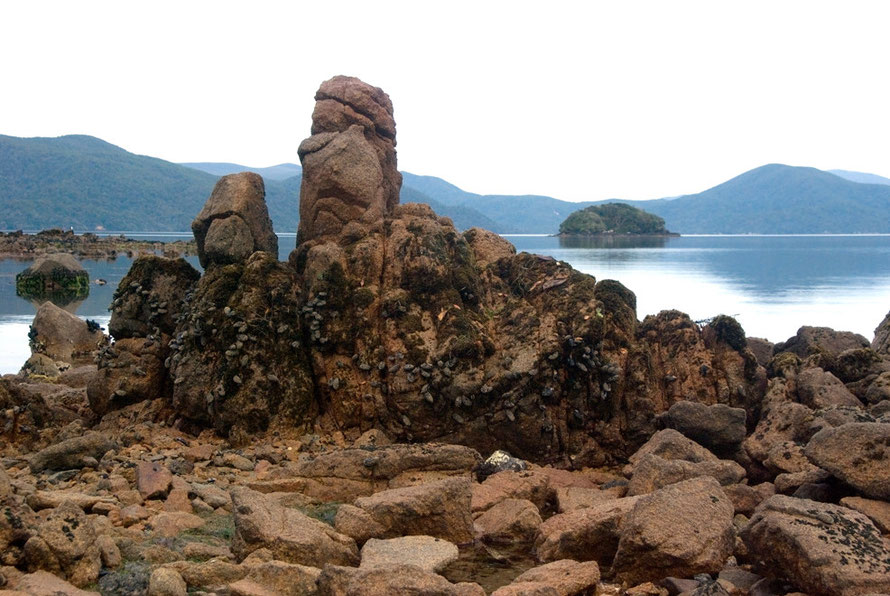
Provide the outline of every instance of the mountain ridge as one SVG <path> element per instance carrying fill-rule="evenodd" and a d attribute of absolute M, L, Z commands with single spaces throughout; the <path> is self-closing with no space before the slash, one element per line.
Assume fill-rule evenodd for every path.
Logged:
<path fill-rule="evenodd" d="M 246 170 L 265 172 L 267 203 L 276 231 L 296 232 L 301 178 L 298 164 L 285 163 L 265 168 L 251 168 L 232 163 L 204 162 L 177 164 L 153 157 L 137 155 L 98 138 L 85 135 L 25 138 L 0 135 L 0 229 L 41 229 L 49 227 L 73 227 L 79 230 L 188 231 L 193 213 L 200 209 L 220 174 Z M 881 176 L 844 170 L 830 171 L 768 163 L 699 193 L 647 201 L 609 200 L 571 202 L 541 195 L 482 195 L 466 191 L 438 177 L 403 172 L 402 202 L 423 202 L 431 205 L 439 214 L 451 217 L 459 229 L 480 226 L 499 233 L 557 233 L 560 223 L 576 210 L 613 201 L 635 205 L 664 219 L 668 228 L 679 233 L 890 233 L 890 184 L 872 183 Z M 852 181 L 851 176 L 870 181 L 866 183 Z"/>

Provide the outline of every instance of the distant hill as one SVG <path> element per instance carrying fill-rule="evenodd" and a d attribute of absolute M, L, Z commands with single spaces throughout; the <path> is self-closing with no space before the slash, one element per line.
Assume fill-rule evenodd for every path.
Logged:
<path fill-rule="evenodd" d="M 890 186 L 856 183 L 814 168 L 770 164 L 751 170 L 706 191 L 669 200 L 638 201 L 633 204 L 663 218 L 668 229 L 681 233 L 710 233 L 733 234 L 760 233 L 769 234 L 834 233 L 890 233 Z"/>
<path fill-rule="evenodd" d="M 890 184 L 877 183 L 882 177 L 847 171 L 845 177 L 814 169 L 774 164 L 755 169 L 699 194 L 647 201 L 606 201 L 568 202 L 545 196 L 481 195 L 465 191 L 439 178 L 403 172 L 402 202 L 428 202 L 440 215 L 450 216 L 459 229 L 479 226 L 501 233 L 557 233 L 560 223 L 573 212 L 592 205 L 613 202 L 629 203 L 663 218 L 668 229 L 682 233 L 890 233 Z M 0 229 L 38 230 L 50 227 L 118 231 L 189 231 L 191 221 L 209 195 L 219 175 L 251 169 L 238 164 L 197 163 L 186 166 L 134 154 L 96 138 L 82 135 L 27 139 L 0 135 Z M 277 232 L 295 232 L 298 224 L 298 205 L 301 177 L 297 164 L 252 169 L 264 175 L 270 214 Z M 854 175 L 870 182 L 866 184 L 845 179 Z"/>
<path fill-rule="evenodd" d="M 867 173 L 844 170 L 836 169 L 827 171 L 847 180 L 864 184 L 873 184 L 890 185 L 890 178 L 883 177 L 878 175 Z"/>
<path fill-rule="evenodd" d="M 300 165 L 291 163 L 284 163 L 273 166 L 256 168 L 233 163 L 219 162 L 190 162 L 178 164 L 218 176 L 222 176 L 245 171 L 252 171 L 262 176 L 266 181 L 271 180 L 282 181 L 292 177 L 301 175 L 302 169 Z"/>

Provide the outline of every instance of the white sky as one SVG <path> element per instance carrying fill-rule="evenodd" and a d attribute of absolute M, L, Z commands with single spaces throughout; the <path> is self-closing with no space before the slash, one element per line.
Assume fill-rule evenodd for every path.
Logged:
<path fill-rule="evenodd" d="M 438 176 L 474 193 L 545 194 L 568 200 L 593 200 L 614 197 L 640 199 L 698 192 L 749 169 L 771 162 L 866 171 L 890 177 L 890 1 L 669 1 L 634 2 L 414 1 L 213 2 L 181 1 L 46 2 L 23 0 L 0 3 L 0 134 L 22 136 L 95 135 L 130 151 L 174 161 L 229 161 L 257 167 L 297 161 L 296 148 L 309 131 L 314 93 L 320 82 L 336 74 L 352 74 L 387 91 L 395 104 L 400 170 Z"/>

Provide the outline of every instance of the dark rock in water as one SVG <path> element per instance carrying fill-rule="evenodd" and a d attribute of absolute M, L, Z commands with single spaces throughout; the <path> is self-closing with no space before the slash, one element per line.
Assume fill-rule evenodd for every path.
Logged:
<path fill-rule="evenodd" d="M 33 264 L 16 276 L 16 291 L 18 295 L 28 299 L 51 299 L 60 298 L 63 303 L 85 298 L 89 293 L 89 277 L 87 272 L 79 262 L 71 254 L 59 253 L 37 258 Z"/>
<path fill-rule="evenodd" d="M 741 537 L 766 574 L 783 576 L 792 581 L 798 588 L 815 595 L 886 593 L 890 590 L 890 552 L 879 531 L 866 516 L 841 506 L 777 495 L 764 502 L 741 533 Z"/>
<path fill-rule="evenodd" d="M 679 401 L 671 406 L 667 412 L 659 416 L 659 421 L 667 428 L 672 428 L 719 455 L 730 456 L 739 449 L 746 436 L 746 411 L 742 408 L 732 408 L 724 404 L 707 405 L 688 401 Z"/>
<path fill-rule="evenodd" d="M 273 230 L 265 200 L 265 190 L 262 176 L 249 172 L 224 176 L 218 181 L 211 195 L 191 225 L 198 247 L 198 252 L 201 265 L 206 268 L 211 264 L 227 264 L 244 262 L 254 251 L 265 251 L 277 256 L 278 242 Z"/>
<path fill-rule="evenodd" d="M 848 349 L 869 347 L 869 342 L 861 335 L 845 331 L 838 331 L 825 327 L 802 326 L 795 335 L 784 342 L 777 343 L 774 350 L 776 354 L 785 351 L 793 353 L 801 358 L 805 358 L 811 354 L 818 353 L 825 353 L 833 357 Z"/>
<path fill-rule="evenodd" d="M 518 458 L 513 457 L 508 453 L 499 449 L 493 453 L 483 462 L 476 468 L 475 472 L 478 481 L 483 482 L 488 476 L 505 470 L 520 471 L 528 469 L 528 462 Z"/>
<path fill-rule="evenodd" d="M 111 308 L 111 317 L 109 325 L 109 333 L 116 339 L 136 337 L 145 337 L 158 331 L 169 336 L 173 334 L 176 324 L 175 317 L 180 310 L 186 295 L 200 277 L 200 273 L 182 258 L 172 259 L 151 255 L 137 257 L 115 292 Z"/>
<path fill-rule="evenodd" d="M 57 361 L 72 363 L 92 360 L 92 353 L 96 351 L 104 339 L 104 335 L 97 327 L 92 328 L 88 323 L 50 302 L 46 302 L 39 307 L 31 327 L 30 338 L 32 353 L 42 353 Z"/>

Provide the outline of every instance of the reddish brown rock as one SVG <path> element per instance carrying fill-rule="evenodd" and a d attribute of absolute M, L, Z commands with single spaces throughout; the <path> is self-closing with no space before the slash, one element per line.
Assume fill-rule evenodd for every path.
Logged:
<path fill-rule="evenodd" d="M 750 552 L 756 554 L 756 560 L 766 574 L 783 576 L 808 593 L 821 596 L 879 593 L 890 591 L 890 550 L 877 529 L 866 516 L 841 506 L 777 495 L 764 502 L 744 529 L 741 535 Z"/>
<path fill-rule="evenodd" d="M 465 583 L 453 584 L 441 576 L 412 565 L 399 565 L 380 568 L 359 569 L 327 565 L 322 570 L 317 583 L 319 596 L 388 596 L 394 594 L 414 594 L 428 596 L 484 596 L 485 592 L 478 584 Z"/>
<path fill-rule="evenodd" d="M 235 531 L 232 550 L 238 559 L 242 560 L 250 553 L 261 548 L 266 548 L 279 560 L 308 566 L 321 567 L 326 564 L 357 565 L 359 561 L 357 547 L 352 539 L 337 532 L 324 523 L 314 520 L 295 510 L 278 505 L 263 495 L 249 489 L 237 487 L 231 490 L 233 504 Z"/>
<path fill-rule="evenodd" d="M 831 428 L 827 428 L 815 434 L 809 442 L 805 450 L 806 456 L 815 464 L 860 491 L 866 496 L 878 499 L 890 500 L 890 467 L 886 464 L 890 456 L 890 424 L 880 423 L 850 423 Z"/>
<path fill-rule="evenodd" d="M 162 464 L 157 462 L 143 461 L 138 464 L 136 470 L 136 487 L 143 499 L 162 499 L 166 497 L 170 489 L 173 476 L 171 472 Z"/>
<path fill-rule="evenodd" d="M 652 453 L 639 460 L 634 467 L 632 476 L 627 486 L 627 494 L 630 496 L 646 494 L 668 485 L 685 480 L 702 476 L 708 476 L 716 479 L 723 485 L 735 484 L 743 479 L 746 471 L 738 464 L 728 460 L 713 460 L 693 462 L 678 459 L 672 460 L 664 459 Z"/>
<path fill-rule="evenodd" d="M 475 519 L 475 528 L 477 537 L 486 543 L 509 546 L 532 542 L 536 539 L 542 520 L 538 509 L 531 501 L 520 499 L 505 499 L 487 510 Z"/>
<path fill-rule="evenodd" d="M 445 540 L 428 536 L 406 536 L 383 540 L 372 538 L 365 543 L 361 551 L 361 568 L 370 568 L 389 567 L 403 565 L 413 565 L 430 572 L 439 572 L 449 564 L 458 558 L 458 550 L 457 546 Z"/>
<path fill-rule="evenodd" d="M 582 561 L 594 560 L 605 566 L 610 565 L 617 550 L 625 518 L 641 497 L 629 497 L 598 503 L 588 508 L 552 516 L 541 525 L 535 549 L 537 558 L 543 561 L 554 561 L 562 559 L 572 559 Z"/>
<path fill-rule="evenodd" d="M 783 342 L 776 344 L 774 350 L 775 355 L 786 351 L 794 354 L 803 359 L 813 353 L 824 352 L 835 357 L 845 350 L 865 347 L 869 347 L 869 342 L 861 335 L 843 331 L 838 331 L 825 327 L 819 327 L 803 326 L 797 331 L 796 335 Z"/>
<path fill-rule="evenodd" d="M 506 499 L 522 499 L 531 501 L 540 510 L 551 508 L 555 498 L 555 492 L 550 483 L 548 475 L 538 470 L 513 471 L 507 470 L 489 476 L 485 481 L 477 485 L 473 485 L 472 492 L 472 511 L 477 512 L 484 511 L 496 504 Z"/>
<path fill-rule="evenodd" d="M 468 479 L 450 478 L 416 486 L 381 491 L 369 497 L 363 497 L 355 500 L 355 506 L 367 512 L 375 521 L 386 529 L 386 534 L 377 538 L 385 538 L 409 535 L 427 535 L 444 539 L 459 544 L 467 543 L 473 539 L 473 523 L 470 506 L 471 496 L 471 483 Z"/>
<path fill-rule="evenodd" d="M 600 573 L 598 565 L 594 561 L 580 563 L 573 560 L 559 560 L 533 568 L 519 575 L 511 584 L 495 591 L 492 596 L 528 596 L 533 595 L 556 594 L 560 596 L 579 596 L 595 593 L 600 580 Z"/>
<path fill-rule="evenodd" d="M 91 360 L 93 354 L 104 340 L 104 334 L 99 330 L 90 330 L 85 321 L 48 301 L 39 307 L 31 326 L 34 336 L 32 350 L 40 352 L 45 354 L 54 360 L 70 363 L 83 362 Z"/>
<path fill-rule="evenodd" d="M 890 503 L 881 500 L 867 499 L 859 497 L 845 497 L 840 500 L 840 505 L 847 507 L 865 515 L 870 518 L 875 525 L 885 534 L 890 533 Z"/>
<path fill-rule="evenodd" d="M 733 550 L 735 538 L 733 523 L 733 507 L 714 478 L 701 477 L 668 486 L 640 499 L 625 519 L 611 572 L 619 579 L 634 584 L 646 581 L 656 582 L 667 576 L 690 577 L 698 573 L 714 573 L 720 570 Z"/>
<path fill-rule="evenodd" d="M 819 368 L 809 368 L 801 371 L 797 377 L 797 391 L 800 402 L 809 407 L 815 409 L 825 408 L 831 406 L 845 406 L 862 407 L 862 402 L 848 390 L 840 380 L 831 373 Z"/>
<path fill-rule="evenodd" d="M 93 583 L 98 577 L 101 566 L 101 557 L 99 548 L 96 542 L 96 535 L 92 524 L 79 506 L 71 502 L 66 502 L 54 510 L 38 527 L 36 533 L 25 544 L 24 549 L 29 571 L 41 569 L 60 575 L 76 586 L 83 587 Z"/>
<path fill-rule="evenodd" d="M 278 247 L 277 237 L 274 233 L 265 201 L 265 190 L 262 178 L 251 171 L 224 176 L 218 180 L 211 195 L 191 225 L 198 247 L 199 258 L 203 268 L 211 264 L 226 264 L 244 262 L 254 251 L 265 251 L 277 257 Z"/>

